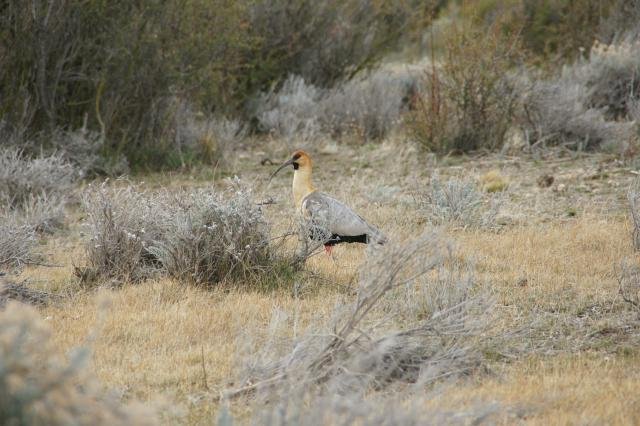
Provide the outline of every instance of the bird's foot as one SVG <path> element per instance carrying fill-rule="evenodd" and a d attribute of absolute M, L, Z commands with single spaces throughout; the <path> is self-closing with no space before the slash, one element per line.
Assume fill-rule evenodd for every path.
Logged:
<path fill-rule="evenodd" d="M 324 245 L 324 249 L 326 254 L 331 257 L 332 255 L 333 246 L 329 245 Z"/>

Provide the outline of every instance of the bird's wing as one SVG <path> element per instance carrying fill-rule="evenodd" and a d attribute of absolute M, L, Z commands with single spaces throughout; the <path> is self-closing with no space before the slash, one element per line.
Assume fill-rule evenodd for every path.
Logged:
<path fill-rule="evenodd" d="M 384 238 L 379 230 L 366 222 L 364 219 L 343 203 L 323 193 L 317 191 L 310 194 L 303 200 L 302 207 L 302 211 L 305 216 L 312 219 L 317 225 L 325 227 L 330 233 L 343 236 L 356 236 L 366 234 L 371 238 L 377 240 L 384 240 Z"/>

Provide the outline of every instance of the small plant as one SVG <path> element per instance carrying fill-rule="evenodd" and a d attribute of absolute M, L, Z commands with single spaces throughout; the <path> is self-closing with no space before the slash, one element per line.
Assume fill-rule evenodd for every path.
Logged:
<path fill-rule="evenodd" d="M 61 156 L 57 154 L 50 156 L 30 158 L 19 149 L 14 147 L 9 147 L 0 152 L 0 216 L 13 217 L 16 221 L 40 232 L 50 233 L 64 226 L 64 209 L 73 185 L 80 176 L 78 170 Z"/>
<path fill-rule="evenodd" d="M 223 117 L 208 116 L 202 113 L 195 112 L 190 105 L 177 99 L 173 99 L 169 104 L 173 111 L 173 128 L 169 129 L 172 134 L 173 141 L 167 149 L 179 157 L 181 167 L 191 163 L 198 162 L 214 165 L 223 165 L 226 160 L 226 156 L 235 143 L 245 138 L 247 131 L 240 121 Z"/>
<path fill-rule="evenodd" d="M 279 91 L 261 95 L 257 101 L 257 114 L 262 129 L 284 138 L 290 145 L 295 136 L 297 144 L 301 140 L 310 142 L 320 137 L 322 132 L 336 136 L 355 133 L 360 135 L 366 140 L 378 140 L 383 138 L 400 122 L 401 114 L 407 110 L 420 85 L 415 71 L 394 70 L 389 67 L 382 67 L 371 72 L 359 74 L 349 80 L 344 81 L 329 89 L 321 89 L 305 82 L 301 77 L 291 76 L 285 81 Z"/>
<path fill-rule="evenodd" d="M 297 76 L 289 76 L 277 92 L 273 91 L 258 97 L 257 116 L 262 130 L 284 138 L 287 144 L 293 147 L 293 138 L 300 139 L 305 142 L 309 142 L 317 138 L 320 129 L 318 104 L 323 96 L 325 96 L 325 91 L 305 82 L 304 78 Z"/>
<path fill-rule="evenodd" d="M 589 59 L 578 65 L 576 71 L 587 89 L 587 106 L 603 110 L 608 119 L 619 119 L 628 116 L 630 103 L 640 98 L 640 37 L 634 35 L 633 37 L 626 37 L 609 45 L 595 42 L 590 51 Z"/>
<path fill-rule="evenodd" d="M 429 191 L 419 193 L 417 200 L 420 208 L 425 214 L 428 220 L 434 225 L 451 224 L 461 225 L 465 227 L 484 227 L 493 225 L 500 206 L 500 200 L 494 197 L 488 197 L 478 190 L 476 184 L 469 180 L 450 179 L 443 183 L 438 174 L 434 174 L 431 179 Z"/>
<path fill-rule="evenodd" d="M 124 405 L 116 399 L 105 394 L 100 385 L 87 373 L 86 366 L 90 353 L 85 347 L 74 351 L 67 363 L 59 359 L 50 339 L 50 330 L 39 317 L 35 309 L 11 301 L 0 313 L 0 357 L 2 361 L 0 369 L 0 423 L 10 425 L 42 424 L 55 425 L 103 425 L 124 424 L 147 425 L 157 424 L 154 414 L 149 410 Z"/>
<path fill-rule="evenodd" d="M 12 282 L 0 276 L 0 309 L 4 308 L 8 301 L 13 300 L 20 302 L 24 304 L 29 304 L 35 306 L 44 306 L 48 304 L 50 300 L 56 297 L 52 294 L 32 288 L 25 282 Z"/>
<path fill-rule="evenodd" d="M 80 171 L 83 176 L 88 177 L 100 175 L 115 176 L 119 176 L 128 173 L 129 169 L 128 163 L 125 157 L 114 153 L 107 155 L 107 150 L 104 137 L 98 132 L 90 131 L 83 127 L 79 129 L 71 131 L 56 129 L 49 135 L 41 137 L 40 149 L 45 149 L 59 155 L 72 164 Z"/>
<path fill-rule="evenodd" d="M 497 192 L 501 192 L 507 189 L 509 185 L 508 180 L 497 170 L 492 170 L 481 176 L 479 180 L 483 190 L 490 193 Z"/>
<path fill-rule="evenodd" d="M 379 69 L 358 76 L 337 86 L 328 93 L 321 102 L 320 109 L 321 120 L 324 130 L 332 134 L 344 134 L 354 130 L 360 133 L 365 141 L 383 139 L 400 121 L 402 113 L 409 109 L 414 97 L 418 93 L 420 84 L 417 72 L 410 70 L 395 70 L 390 67 L 380 67 Z"/>

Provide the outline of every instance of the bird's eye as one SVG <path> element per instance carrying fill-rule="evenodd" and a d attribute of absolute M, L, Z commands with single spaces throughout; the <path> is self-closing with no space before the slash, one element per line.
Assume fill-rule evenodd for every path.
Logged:
<path fill-rule="evenodd" d="M 294 170 L 298 170 L 299 166 L 300 165 L 296 162 L 293 162 L 293 164 Z"/>

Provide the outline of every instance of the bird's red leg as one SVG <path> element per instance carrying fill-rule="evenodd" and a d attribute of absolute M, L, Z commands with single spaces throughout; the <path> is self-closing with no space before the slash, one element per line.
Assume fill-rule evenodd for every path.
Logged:
<path fill-rule="evenodd" d="M 329 245 L 324 245 L 325 253 L 329 256 L 331 256 L 333 246 Z"/>

